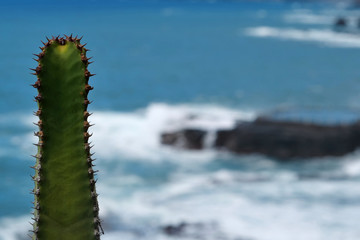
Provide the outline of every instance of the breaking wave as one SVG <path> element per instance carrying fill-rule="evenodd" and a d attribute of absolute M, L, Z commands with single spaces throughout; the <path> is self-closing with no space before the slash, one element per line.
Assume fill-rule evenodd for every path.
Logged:
<path fill-rule="evenodd" d="M 252 37 L 265 38 L 273 38 L 277 39 L 286 40 L 306 42 L 313 42 L 321 44 L 325 46 L 331 47 L 354 48 L 360 48 L 360 35 L 348 33 L 335 32 L 331 30 L 327 29 L 311 29 L 305 30 L 293 28 L 280 28 L 265 26 L 260 26 L 258 27 L 248 28 L 245 30 L 245 34 Z"/>
<path fill-rule="evenodd" d="M 105 233 L 102 240 L 125 239 L 144 239 L 169 240 L 173 238 L 191 240 L 200 239 L 213 240 L 217 239 L 232 240 L 241 239 L 264 240 L 327 240 L 348 239 L 355 240 L 360 234 L 357 223 L 360 206 L 358 184 L 360 177 L 360 153 L 357 152 L 344 157 L 320 159 L 306 162 L 299 161 L 284 163 L 277 162 L 260 155 L 236 156 L 216 153 L 209 150 L 199 152 L 174 150 L 160 145 L 158 135 L 164 130 L 174 130 L 184 127 L 199 127 L 209 130 L 224 127 L 231 127 L 237 119 L 250 120 L 256 116 L 255 111 L 242 111 L 219 106 L 186 104 L 176 105 L 161 103 L 154 103 L 143 109 L 130 112 L 109 112 L 95 111 L 90 120 L 95 124 L 93 140 L 95 155 L 98 159 L 96 168 L 100 170 L 98 185 L 100 213 Z M 0 219 L 0 240 L 24 240 L 29 228 L 30 215 L 17 217 L 4 217 Z M 167 235 L 165 229 L 180 229 L 178 235 Z M 29 149 L 22 142 L 13 140 L 15 144 L 19 144 L 25 149 Z M 26 136 L 35 142 L 30 132 Z M 341 228 L 332 227 L 341 225 Z"/>

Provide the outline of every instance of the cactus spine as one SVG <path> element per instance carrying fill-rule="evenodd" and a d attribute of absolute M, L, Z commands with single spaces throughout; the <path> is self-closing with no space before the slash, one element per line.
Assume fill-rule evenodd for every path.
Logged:
<path fill-rule="evenodd" d="M 98 214 L 99 210 L 95 185 L 94 173 L 90 149 L 88 128 L 91 126 L 87 120 L 88 116 L 87 107 L 90 102 L 87 98 L 89 91 L 93 89 L 88 83 L 89 79 L 92 75 L 87 69 L 89 62 L 86 56 L 87 49 L 80 42 L 81 38 L 66 36 L 62 37 L 54 37 L 46 42 L 35 60 L 39 63 L 36 69 L 32 69 L 38 80 L 32 86 L 38 89 L 38 94 L 35 98 L 38 105 L 38 111 L 34 114 L 40 118 L 37 124 L 40 130 L 34 134 L 40 138 L 37 144 L 38 150 L 36 155 L 35 173 L 33 177 L 35 184 L 33 192 L 34 196 L 33 240 L 98 240 L 102 231 Z"/>

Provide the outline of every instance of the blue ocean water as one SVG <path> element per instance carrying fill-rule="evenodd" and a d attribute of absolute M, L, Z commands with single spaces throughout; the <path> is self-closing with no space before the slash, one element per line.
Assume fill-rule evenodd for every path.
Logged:
<path fill-rule="evenodd" d="M 357 240 L 360 233 L 357 222 L 360 217 L 360 154 L 356 152 L 346 156 L 307 160 L 301 159 L 283 163 L 260 155 L 237 156 L 209 149 L 199 152 L 168 148 L 160 145 L 159 136 L 162 131 L 190 125 L 212 130 L 222 127 L 231 127 L 238 119 L 252 119 L 262 113 L 280 109 L 311 109 L 325 114 L 304 114 L 299 117 L 321 119 L 325 122 L 346 122 L 360 112 L 360 74 L 358 66 L 360 59 L 360 35 L 356 32 L 357 10 L 348 8 L 346 4 L 233 1 L 164 1 L 151 1 L 69 2 L 65 1 L 60 5 L 54 2 L 38 1 L 32 3 L 3 1 L 0 5 L 0 21 L 2 53 L 0 57 L 0 97 L 0 173 L 3 179 L 0 185 L 0 240 L 25 239 L 30 219 L 32 197 L 29 193 L 33 186 L 30 177 L 33 160 L 30 156 L 37 150 L 31 145 L 37 141 L 32 135 L 36 118 L 31 115 L 37 105 L 32 100 L 37 92 L 30 86 L 35 80 L 28 69 L 36 66 L 36 62 L 31 59 L 47 36 L 72 33 L 83 35 L 94 61 L 89 70 L 97 74 L 91 81 L 95 89 L 91 93 L 91 122 L 95 123 L 93 140 L 99 172 L 98 192 L 105 234 L 102 239 L 173 239 L 162 232 L 162 228 L 170 224 L 177 226 L 184 222 L 188 225 L 179 239 L 330 240 L 346 239 Z M 350 26 L 344 32 L 334 31 L 332 24 L 338 16 L 346 16 Z M 197 120 L 189 122 L 188 117 L 195 115 Z"/>

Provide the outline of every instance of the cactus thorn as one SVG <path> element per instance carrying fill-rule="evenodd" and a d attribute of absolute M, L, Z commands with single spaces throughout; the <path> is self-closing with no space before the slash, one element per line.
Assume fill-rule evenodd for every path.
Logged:
<path fill-rule="evenodd" d="M 37 159 L 41 159 L 42 155 L 41 157 L 41 154 L 38 154 L 34 155 L 30 155 L 33 157 Z M 35 166 L 34 165 L 34 167 L 35 167 Z"/>
<path fill-rule="evenodd" d="M 42 99 L 42 97 L 40 93 L 35 97 L 36 100 L 40 102 Z"/>
<path fill-rule="evenodd" d="M 43 132 L 41 131 L 37 131 L 39 132 L 34 132 L 34 135 L 39 137 L 43 137 Z"/>
<path fill-rule="evenodd" d="M 84 120 L 88 120 L 86 119 L 92 114 L 89 114 L 86 110 L 84 113 Z"/>
<path fill-rule="evenodd" d="M 88 117 L 92 115 L 94 113 L 90 113 L 86 111 L 84 112 L 84 116 Z"/>
<path fill-rule="evenodd" d="M 40 116 L 42 111 L 41 110 L 40 108 L 39 110 L 38 110 L 35 112 L 34 113 L 35 116 Z"/>
<path fill-rule="evenodd" d="M 96 222 L 94 223 L 97 223 L 99 228 L 100 228 L 101 232 L 101 234 L 104 234 L 104 231 L 101 225 L 101 221 L 97 216 L 96 218 Z"/>
<path fill-rule="evenodd" d="M 33 86 L 35 88 L 40 88 L 40 84 L 41 85 L 39 80 L 37 81 L 33 84 L 30 86 Z"/>
<path fill-rule="evenodd" d="M 32 144 L 38 147 L 44 146 L 43 145 L 43 143 L 41 142 L 37 143 Z"/>
<path fill-rule="evenodd" d="M 85 72 L 85 77 L 87 77 L 88 78 L 93 76 L 97 74 L 91 74 L 87 69 Z"/>
<path fill-rule="evenodd" d="M 36 123 L 32 123 L 35 125 L 39 127 L 43 126 L 42 125 L 42 120 L 40 120 Z"/>
<path fill-rule="evenodd" d="M 40 59 L 43 58 L 44 54 L 44 52 L 40 52 L 39 54 L 33 54 L 36 56 Z"/>
<path fill-rule="evenodd" d="M 41 70 L 41 66 L 38 66 L 38 67 L 34 69 L 35 68 L 28 68 L 31 70 L 35 72 L 36 72 L 36 74 L 40 73 Z"/>
<path fill-rule="evenodd" d="M 82 54 L 81 57 L 82 62 L 83 60 L 83 63 L 88 64 L 88 58 Z"/>
<path fill-rule="evenodd" d="M 85 88 L 86 93 L 89 93 L 92 89 L 93 91 L 94 87 L 88 84 L 87 85 L 86 83 Z"/>

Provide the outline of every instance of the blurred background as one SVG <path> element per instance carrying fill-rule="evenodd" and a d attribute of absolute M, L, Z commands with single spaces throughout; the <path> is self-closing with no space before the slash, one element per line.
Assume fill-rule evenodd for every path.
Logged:
<path fill-rule="evenodd" d="M 213 148 L 218 129 L 232 129 L 240 122 L 252 123 L 257 117 L 282 112 L 281 118 L 302 123 L 349 126 L 359 120 L 360 98 L 360 10 L 356 1 L 315 1 L 185 0 L 51 1 L 1 0 L 0 5 L 0 143 L 0 240 L 25 240 L 30 229 L 33 183 L 30 177 L 34 161 L 30 155 L 36 153 L 33 121 L 37 121 L 32 113 L 37 107 L 32 97 L 38 93 L 30 85 L 36 80 L 29 70 L 37 65 L 32 59 L 45 37 L 60 34 L 81 35 L 95 61 L 88 69 L 97 75 L 90 80 L 95 89 L 88 98 L 94 101 L 90 106 L 94 148 L 98 173 L 98 188 L 101 216 L 105 233 L 103 240 L 121 239 L 252 240 L 358 240 L 360 235 L 360 152 L 355 150 L 333 156 L 325 153 L 312 157 L 297 156 L 286 159 L 253 151 L 248 154 L 237 154 L 227 150 Z M 162 145 L 162 133 L 189 129 L 206 131 L 201 146 L 196 149 L 188 149 L 185 144 Z"/>

